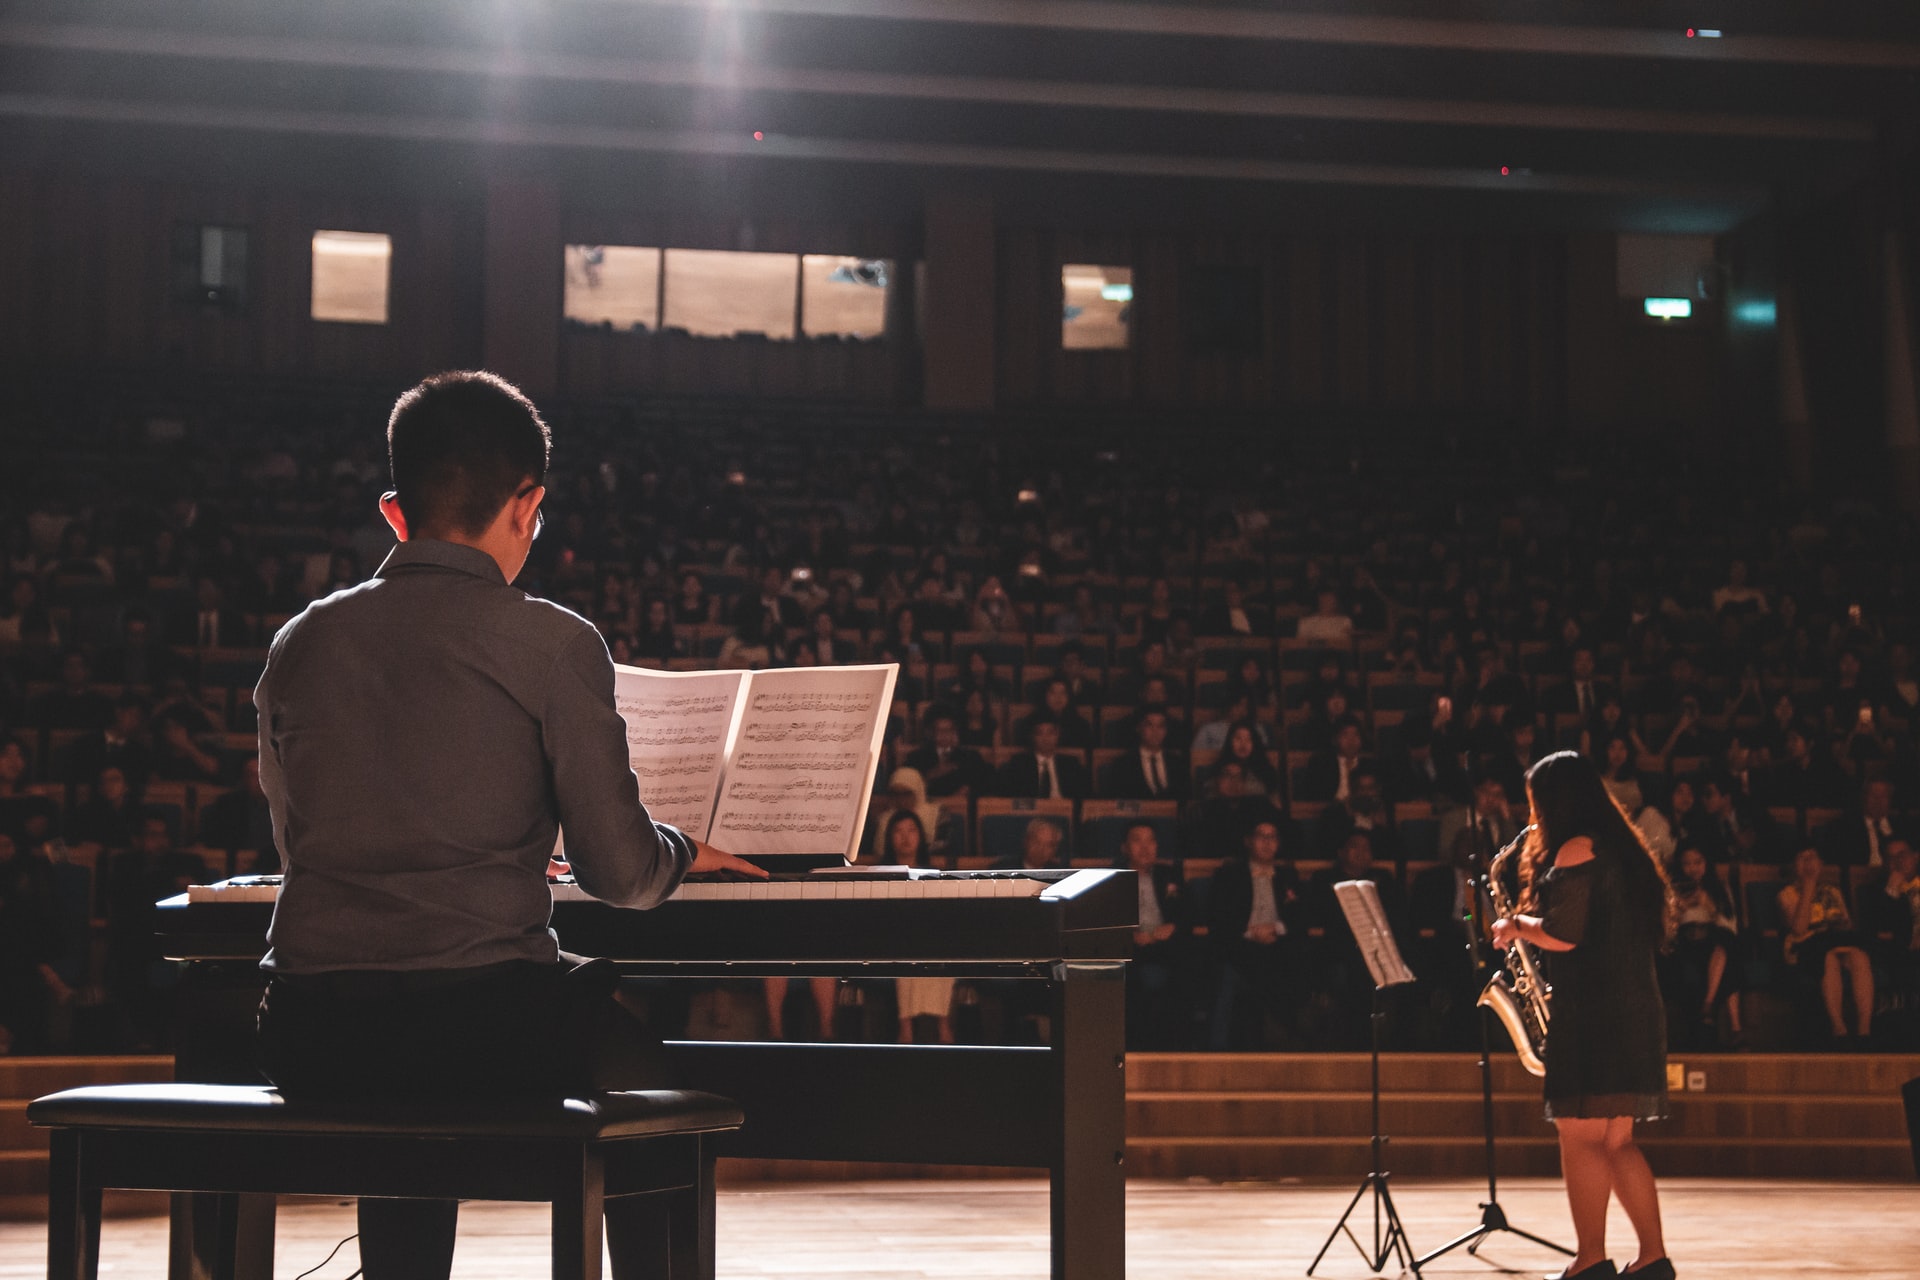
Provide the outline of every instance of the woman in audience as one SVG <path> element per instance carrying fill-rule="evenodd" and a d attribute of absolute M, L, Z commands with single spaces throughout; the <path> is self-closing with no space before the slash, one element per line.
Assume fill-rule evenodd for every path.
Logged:
<path fill-rule="evenodd" d="M 673 606 L 673 618 L 675 622 L 686 625 L 700 625 L 713 621 L 718 601 L 709 599 L 700 575 L 693 572 L 686 572 L 681 577 L 679 594 Z"/>
<path fill-rule="evenodd" d="M 1248 656 L 1243 658 L 1230 675 L 1227 684 L 1227 702 L 1231 704 L 1243 696 L 1247 699 L 1249 711 L 1256 715 L 1263 711 L 1276 711 L 1278 704 L 1275 689 L 1264 665 L 1258 657 Z"/>
<path fill-rule="evenodd" d="M 974 688 L 966 694 L 961 704 L 958 726 L 960 745 L 983 751 L 1003 745 L 1002 715 L 999 709 L 981 689 Z"/>
<path fill-rule="evenodd" d="M 885 632 L 876 645 L 876 659 L 885 662 L 897 662 L 905 669 L 919 671 L 926 665 L 928 658 L 922 634 L 916 622 L 915 610 L 908 604 L 901 604 L 894 609 Z"/>
<path fill-rule="evenodd" d="M 1732 897 L 1725 883 L 1700 849 L 1690 846 L 1681 850 L 1670 862 L 1669 875 L 1674 890 L 1676 931 L 1668 967 L 1677 993 L 1694 994 L 1700 1020 L 1708 1029 L 1715 1026 L 1719 1004 L 1725 999 L 1730 1032 L 1737 1039 L 1743 1035 L 1736 983 L 1729 981 L 1729 961 L 1736 948 L 1738 927 Z M 1685 1012 L 1689 1006 L 1682 1004 L 1679 1011 Z"/>
<path fill-rule="evenodd" d="M 939 1043 L 952 1044 L 954 1039 L 950 1016 L 955 980 L 941 977 L 896 978 L 896 991 L 900 1043 L 914 1043 L 916 1019 L 927 1018 L 934 1020 L 934 1033 Z M 915 808 L 900 808 L 890 816 L 885 826 L 883 864 L 922 868 L 928 864 L 927 828 Z"/>
<path fill-rule="evenodd" d="M 1849 1025 L 1844 1015 L 1846 988 L 1851 985 L 1854 1043 L 1863 1047 L 1870 1035 L 1874 1000 L 1874 977 L 1866 938 L 1856 930 L 1838 886 L 1822 881 L 1825 865 L 1820 850 L 1810 843 L 1796 854 L 1791 865 L 1793 879 L 1778 892 L 1777 899 L 1783 923 L 1783 957 L 1819 984 L 1833 1042 L 1848 1044 Z"/>
<path fill-rule="evenodd" d="M 1602 778 L 1605 788 L 1622 810 L 1631 817 L 1644 807 L 1642 792 L 1634 772 L 1635 757 L 1632 745 L 1626 735 L 1615 733 L 1606 737 L 1603 742 Z"/>
<path fill-rule="evenodd" d="M 637 658 L 663 664 L 684 654 L 684 647 L 675 631 L 671 608 L 665 597 L 653 596 L 648 598 L 642 611 L 640 624 L 633 636 L 632 647 Z"/>
<path fill-rule="evenodd" d="M 1249 720 L 1235 723 L 1230 729 L 1220 757 L 1209 772 L 1205 784 L 1207 799 L 1221 796 L 1220 779 L 1223 771 L 1229 766 L 1238 767 L 1238 795 L 1245 797 L 1279 794 L 1279 779 L 1260 744 L 1256 723 Z"/>

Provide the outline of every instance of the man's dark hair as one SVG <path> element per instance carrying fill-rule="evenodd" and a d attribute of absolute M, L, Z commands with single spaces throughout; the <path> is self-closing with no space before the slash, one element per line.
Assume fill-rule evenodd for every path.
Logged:
<path fill-rule="evenodd" d="M 400 396 L 388 424 L 389 463 L 399 504 L 415 537 L 454 532 L 472 536 L 484 531 L 527 478 L 544 483 L 550 454 L 550 432 L 534 405 L 517 388 L 495 374 L 482 371 L 456 371 L 434 375 Z"/>
<path fill-rule="evenodd" d="M 1043 707 L 1036 709 L 1026 720 L 1026 733 L 1029 744 L 1033 741 L 1036 731 L 1044 726 L 1060 727 L 1061 720 L 1050 710 Z"/>

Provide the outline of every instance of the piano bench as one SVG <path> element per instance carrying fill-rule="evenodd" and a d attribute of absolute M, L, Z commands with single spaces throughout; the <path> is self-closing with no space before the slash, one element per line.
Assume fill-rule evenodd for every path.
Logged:
<path fill-rule="evenodd" d="M 664 1090 L 604 1093 L 576 1099 L 414 1099 L 365 1102 L 290 1102 L 268 1087 L 183 1084 L 134 1084 L 75 1088 L 31 1102 L 27 1119 L 51 1131 L 48 1280 L 93 1280 L 97 1273 L 102 1194 L 106 1188 L 174 1191 L 172 1258 L 193 1260 L 191 1270 L 241 1278 L 271 1276 L 274 1195 L 547 1201 L 552 1205 L 552 1273 L 556 1280 L 600 1280 L 604 1201 L 614 1197 L 657 1195 L 659 1253 L 653 1268 L 675 1280 L 711 1280 L 714 1275 L 714 1137 L 742 1125 L 742 1110 L 731 1100 L 699 1092 Z"/>

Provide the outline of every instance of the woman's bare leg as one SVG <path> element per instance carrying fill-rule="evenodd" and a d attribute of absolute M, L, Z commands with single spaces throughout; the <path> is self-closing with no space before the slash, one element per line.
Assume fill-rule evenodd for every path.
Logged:
<path fill-rule="evenodd" d="M 1825 957 L 1821 988 L 1823 1000 L 1830 1025 L 1831 1034 L 1837 1038 L 1844 1038 L 1848 1032 L 1843 1009 L 1844 985 L 1841 957 L 1837 949 L 1829 952 Z"/>
<path fill-rule="evenodd" d="M 817 977 L 809 980 L 819 1022 L 819 1040 L 830 1041 L 834 1039 L 834 1016 L 836 1007 L 838 980 L 830 977 Z"/>
<path fill-rule="evenodd" d="M 1612 1161 L 1608 1146 L 1608 1119 L 1562 1119 L 1556 1120 L 1564 1179 L 1576 1236 L 1577 1252 L 1565 1267 L 1565 1274 L 1573 1275 L 1606 1259 L 1606 1220 L 1613 1178 Z"/>
<path fill-rule="evenodd" d="M 1855 1015 L 1855 1030 L 1857 1035 L 1864 1038 L 1870 1034 L 1872 1014 L 1875 1002 L 1875 991 L 1871 960 L 1864 950 L 1850 947 L 1841 949 L 1851 981 Z"/>
<path fill-rule="evenodd" d="M 1656 1184 L 1644 1155 L 1633 1140 L 1633 1121 L 1631 1117 L 1617 1117 L 1607 1121 L 1606 1146 L 1612 1172 L 1612 1189 L 1633 1225 L 1638 1243 L 1638 1252 L 1630 1270 L 1643 1267 L 1666 1256 Z"/>

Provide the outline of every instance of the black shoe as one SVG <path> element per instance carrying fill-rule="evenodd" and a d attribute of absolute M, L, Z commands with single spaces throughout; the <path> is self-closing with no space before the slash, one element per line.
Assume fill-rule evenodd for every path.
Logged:
<path fill-rule="evenodd" d="M 1675 1268 L 1668 1257 L 1662 1257 L 1640 1268 L 1620 1272 L 1620 1277 L 1632 1277 L 1638 1280 L 1676 1280 Z"/>
<path fill-rule="evenodd" d="M 1604 1259 L 1576 1273 L 1564 1271 L 1553 1276 L 1546 1277 L 1546 1280 L 1613 1280 L 1620 1275 L 1611 1259 Z M 1637 1275 L 1652 1276 L 1650 1272 L 1644 1270 Z"/>

